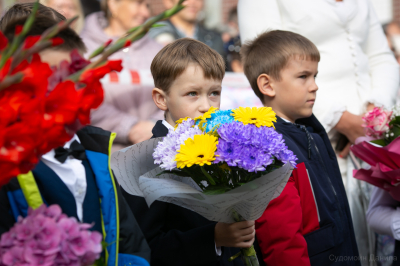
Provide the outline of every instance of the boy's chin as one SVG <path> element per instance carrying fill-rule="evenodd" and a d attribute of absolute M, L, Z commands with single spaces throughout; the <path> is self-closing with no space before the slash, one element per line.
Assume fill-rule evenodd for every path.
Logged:
<path fill-rule="evenodd" d="M 302 114 L 299 114 L 296 120 L 299 119 L 303 119 L 311 117 L 313 113 L 312 110 L 312 108 L 310 111 L 301 113 Z"/>

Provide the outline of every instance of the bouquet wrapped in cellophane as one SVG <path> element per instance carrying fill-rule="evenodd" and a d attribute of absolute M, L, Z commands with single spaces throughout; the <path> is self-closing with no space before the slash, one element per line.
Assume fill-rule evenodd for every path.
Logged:
<path fill-rule="evenodd" d="M 202 215 L 208 219 L 220 222 L 234 222 L 257 219 L 262 215 L 270 200 L 279 195 L 285 185 L 292 170 L 296 165 L 297 157 L 286 146 L 281 134 L 275 131 L 273 124 L 276 119 L 275 113 L 268 107 L 256 108 L 240 108 L 229 110 L 219 110 L 213 107 L 203 115 L 194 119 L 186 118 L 178 120 L 175 129 L 170 131 L 165 138 L 146 141 L 130 147 L 113 154 L 112 163 L 114 171 L 125 190 L 135 195 L 144 196 L 149 206 L 156 199 L 176 204 L 194 211 Z M 258 265 L 257 258 L 253 247 L 241 250 L 242 257 L 246 265 Z"/>
<path fill-rule="evenodd" d="M 358 157 L 369 165 L 368 167 L 354 170 L 354 177 L 367 182 L 373 185 L 388 191 L 394 199 L 400 201 L 400 106 L 395 106 L 391 112 L 382 108 L 375 108 L 366 114 L 363 118 L 366 137 L 361 137 L 356 140 L 356 144 L 351 147 L 351 151 Z"/>

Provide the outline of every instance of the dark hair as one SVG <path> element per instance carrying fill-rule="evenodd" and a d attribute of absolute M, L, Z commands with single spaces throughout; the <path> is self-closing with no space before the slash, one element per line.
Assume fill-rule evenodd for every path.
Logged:
<path fill-rule="evenodd" d="M 4 31 L 5 28 L 12 20 L 22 18 L 29 16 L 32 12 L 32 7 L 33 9 L 34 2 L 30 2 L 32 3 L 26 3 L 16 4 L 9 8 L 0 21 L 0 31 Z M 58 22 L 59 22 L 67 19 L 61 14 L 55 10 L 49 7 L 39 4 L 38 13 L 36 14 L 50 18 Z"/>
<path fill-rule="evenodd" d="M 258 36 L 253 40 L 245 43 L 242 47 L 240 53 L 242 55 L 242 59 L 245 74 L 249 81 L 251 86 L 255 93 L 264 104 L 264 98 L 258 87 L 257 82 L 258 77 L 262 74 L 266 74 L 280 81 L 280 71 L 285 68 L 290 59 L 294 57 L 307 60 L 320 62 L 320 54 L 316 46 L 309 40 L 303 36 L 289 31 L 274 30 L 272 31 L 266 32 Z"/>
<path fill-rule="evenodd" d="M 53 49 L 60 50 L 69 52 L 76 49 L 82 53 L 86 52 L 86 48 L 82 40 L 79 36 L 75 31 L 68 27 L 57 34 L 56 37 L 60 37 L 64 42 L 60 45 L 51 48 Z M 35 36 L 43 34 L 46 30 L 58 23 L 58 22 L 46 16 L 38 15 L 33 23 L 31 30 L 27 34 L 27 36 Z M 24 25 L 28 17 L 25 16 L 11 21 L 4 27 L 3 33 L 10 42 L 14 39 L 15 33 L 15 28 L 19 25 Z"/>
<path fill-rule="evenodd" d="M 234 22 L 237 23 L 238 21 L 238 15 L 237 8 L 236 6 L 234 7 L 229 11 L 228 16 L 228 20 L 226 21 L 230 22 Z"/>
<path fill-rule="evenodd" d="M 205 78 L 211 78 L 219 80 L 223 79 L 225 72 L 225 63 L 220 54 L 202 42 L 189 38 L 182 38 L 171 43 L 164 47 L 154 58 L 151 65 L 151 72 L 153 76 L 155 85 L 158 88 L 168 93 L 169 88 L 175 79 L 184 72 L 184 71 L 190 63 L 195 63 L 203 70 Z"/>

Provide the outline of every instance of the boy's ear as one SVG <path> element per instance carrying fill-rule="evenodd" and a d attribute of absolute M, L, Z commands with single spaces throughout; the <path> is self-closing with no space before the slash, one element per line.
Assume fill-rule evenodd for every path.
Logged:
<path fill-rule="evenodd" d="M 259 89 L 262 94 L 270 97 L 274 97 L 276 93 L 272 85 L 272 80 L 270 76 L 264 73 L 260 75 L 259 76 L 257 79 L 257 84 Z"/>
<path fill-rule="evenodd" d="M 156 105 L 160 110 L 166 111 L 168 110 L 166 102 L 166 93 L 162 90 L 158 88 L 154 88 L 152 91 L 152 96 L 153 100 Z"/>

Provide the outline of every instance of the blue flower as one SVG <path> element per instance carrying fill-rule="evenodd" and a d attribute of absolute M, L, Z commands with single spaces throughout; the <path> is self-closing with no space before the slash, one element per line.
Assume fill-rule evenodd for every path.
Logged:
<path fill-rule="evenodd" d="M 231 110 L 219 110 L 211 114 L 211 118 L 206 119 L 206 127 L 205 132 L 208 132 L 214 129 L 216 129 L 220 126 L 224 124 L 230 123 L 234 121 L 234 117 L 230 115 L 232 114 Z M 197 121 L 198 124 L 201 121 Z"/>

